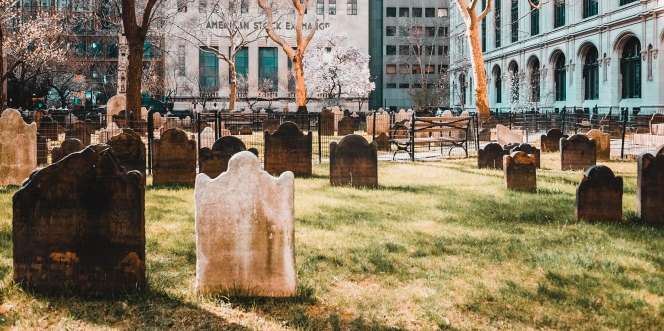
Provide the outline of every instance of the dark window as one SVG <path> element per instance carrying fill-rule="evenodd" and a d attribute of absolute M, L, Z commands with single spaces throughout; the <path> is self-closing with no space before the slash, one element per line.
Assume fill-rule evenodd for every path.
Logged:
<path fill-rule="evenodd" d="M 237 77 L 238 76 L 242 76 L 246 78 L 248 74 L 249 62 L 249 55 L 248 48 L 244 47 L 238 51 L 235 58 L 236 70 Z"/>
<path fill-rule="evenodd" d="M 444 37 L 448 36 L 448 27 L 439 27 L 438 30 L 438 36 L 440 37 Z"/>
<path fill-rule="evenodd" d="M 540 14 L 539 13 L 539 9 L 531 9 L 530 18 L 531 18 L 530 23 L 531 36 L 534 36 L 539 34 L 539 18 Z M 539 4 L 539 0 L 532 0 L 535 5 Z"/>
<path fill-rule="evenodd" d="M 405 7 L 400 7 L 399 10 L 399 17 L 409 17 L 409 12 L 410 12 L 409 8 Z"/>
<path fill-rule="evenodd" d="M 495 90 L 495 102 L 498 103 L 502 103 L 502 75 L 500 70 L 501 69 L 497 67 L 495 74 L 494 86 Z"/>
<path fill-rule="evenodd" d="M 584 0 L 583 3 L 583 18 L 594 16 L 598 14 L 598 0 Z"/>
<path fill-rule="evenodd" d="M 530 100 L 532 102 L 540 102 L 540 64 L 538 59 L 534 58 L 530 64 L 530 93 L 531 91 Z"/>
<path fill-rule="evenodd" d="M 641 98 L 641 56 L 640 58 L 641 46 L 639 40 L 633 37 L 628 41 L 627 41 L 623 49 L 620 67 L 622 78 L 622 98 Z"/>
<path fill-rule="evenodd" d="M 434 17 L 436 16 L 436 12 L 435 8 L 426 8 L 425 11 L 425 17 L 431 18 L 429 17 Z"/>
<path fill-rule="evenodd" d="M 270 82 L 272 86 L 265 86 L 271 91 L 275 91 L 278 83 L 278 52 L 276 47 L 259 47 L 259 82 Z"/>
<path fill-rule="evenodd" d="M 638 1 L 639 0 L 620 0 L 620 5 L 623 5 L 631 3 Z"/>
<path fill-rule="evenodd" d="M 557 101 L 566 101 L 566 71 L 565 56 L 559 53 L 555 61 L 554 68 L 555 99 Z"/>
<path fill-rule="evenodd" d="M 599 73 L 598 52 L 595 47 L 590 47 L 586 54 L 584 62 L 583 70 L 584 86 L 584 100 L 597 100 L 599 97 Z"/>
<path fill-rule="evenodd" d="M 565 25 L 565 0 L 553 0 L 555 1 L 554 8 L 554 28 L 560 27 Z"/>
<path fill-rule="evenodd" d="M 400 83 L 399 86 L 400 89 L 406 89 L 410 88 L 410 87 L 409 83 Z"/>
<path fill-rule="evenodd" d="M 219 61 L 215 52 L 203 46 L 199 51 L 199 87 L 201 91 L 208 93 L 219 91 Z"/>
<path fill-rule="evenodd" d="M 391 89 L 393 89 L 397 88 L 397 84 L 395 83 L 387 83 L 386 86 L 386 88 Z"/>
<path fill-rule="evenodd" d="M 495 1 L 494 17 L 495 31 L 495 47 L 497 48 L 501 47 L 501 1 Z"/>
<path fill-rule="evenodd" d="M 518 6 L 519 4 L 517 0 L 511 0 L 511 41 L 514 42 L 518 42 L 519 24 L 519 13 Z"/>
<path fill-rule="evenodd" d="M 466 103 L 466 78 L 464 74 L 461 74 L 459 77 L 459 87 L 460 101 L 462 105 L 465 105 Z"/>
<path fill-rule="evenodd" d="M 329 0 L 328 7 L 329 16 L 330 15 L 336 15 L 336 0 Z"/>
<path fill-rule="evenodd" d="M 396 36 L 396 27 L 394 26 L 386 26 L 386 36 Z"/>
<path fill-rule="evenodd" d="M 387 7 L 386 10 L 386 17 L 396 17 L 397 11 L 395 7 Z"/>
<path fill-rule="evenodd" d="M 511 102 L 519 101 L 520 97 L 520 83 L 519 70 L 518 66 L 515 62 L 511 62 L 508 68 L 508 71 L 510 75 L 509 80 L 510 84 Z"/>
<path fill-rule="evenodd" d="M 386 55 L 396 55 L 397 52 L 396 47 L 395 45 L 386 45 Z"/>
<path fill-rule="evenodd" d="M 325 9 L 324 0 L 317 0 L 316 5 L 316 14 L 319 15 L 324 15 Z"/>
<path fill-rule="evenodd" d="M 486 18 L 482 20 L 481 25 L 481 47 L 483 52 L 486 51 L 486 33 L 487 29 L 486 22 Z M 482 0 L 482 10 L 484 10 L 486 6 L 486 0 Z"/>
<path fill-rule="evenodd" d="M 399 48 L 399 55 L 410 55 L 410 46 L 406 45 L 400 45 Z"/>
<path fill-rule="evenodd" d="M 436 32 L 436 28 L 434 27 L 426 27 L 425 29 L 427 38 L 428 37 L 435 37 Z"/>
<path fill-rule="evenodd" d="M 358 5 L 357 0 L 348 0 L 347 3 L 347 15 L 349 15 L 353 16 L 358 14 Z"/>
<path fill-rule="evenodd" d="M 423 9 L 421 8 L 412 8 L 412 16 L 415 17 L 422 17 L 423 13 Z"/>

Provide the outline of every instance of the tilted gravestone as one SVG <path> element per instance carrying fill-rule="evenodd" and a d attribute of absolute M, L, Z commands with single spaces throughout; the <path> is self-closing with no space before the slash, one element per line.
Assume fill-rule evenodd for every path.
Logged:
<path fill-rule="evenodd" d="M 146 284 L 145 268 L 144 188 L 142 175 L 136 171 L 124 172 L 107 145 L 88 146 L 81 152 L 68 155 L 63 160 L 33 173 L 30 178 L 13 197 L 13 236 L 14 280 L 29 287 L 48 292 L 65 290 L 89 294 L 99 294 L 132 291 L 143 288 Z"/>
<path fill-rule="evenodd" d="M 294 247 L 294 175 L 290 172 L 285 172 L 277 179 L 261 169 L 260 162 L 254 154 L 245 151 L 234 155 L 229 162 L 228 170 L 213 180 L 205 174 L 199 174 L 196 180 L 195 193 L 196 267 L 196 288 L 199 293 L 218 293 L 237 296 L 262 297 L 287 297 L 297 295 L 297 276 L 295 268 Z"/>
<path fill-rule="evenodd" d="M 320 134 L 326 136 L 333 136 L 335 131 L 335 113 L 326 108 L 321 111 L 319 115 L 320 125 Z"/>
<path fill-rule="evenodd" d="M 584 170 L 595 165 L 597 156 L 596 153 L 596 146 L 595 141 L 591 140 L 585 135 L 578 134 L 568 138 L 562 138 L 560 141 L 561 169 L 564 170 Z"/>
<path fill-rule="evenodd" d="M 541 167 L 541 154 L 540 150 L 535 147 L 531 145 L 526 143 L 521 143 L 523 144 L 512 144 L 504 146 L 504 149 L 507 150 L 510 154 L 517 151 L 521 151 L 526 153 L 535 157 L 537 169 Z"/>
<path fill-rule="evenodd" d="M 365 138 L 361 136 L 352 134 L 342 138 L 339 143 L 333 142 L 330 145 L 330 179 L 331 185 L 335 186 L 350 185 L 354 187 L 369 187 L 374 188 L 378 186 L 377 147 L 375 143 L 369 144 Z"/>
<path fill-rule="evenodd" d="M 664 225 L 664 146 L 654 155 L 647 153 L 638 157 L 637 192 L 637 210 L 643 222 L 654 225 Z"/>
<path fill-rule="evenodd" d="M 351 135 L 355 133 L 355 127 L 356 121 L 351 117 L 344 117 L 339 121 L 338 126 L 338 135 L 341 136 Z"/>
<path fill-rule="evenodd" d="M 71 125 L 66 131 L 66 138 L 72 138 L 80 140 L 85 146 L 90 145 L 91 139 L 92 130 L 90 130 L 85 122 L 78 122 Z"/>
<path fill-rule="evenodd" d="M 563 134 L 560 129 L 550 129 L 546 135 L 541 135 L 541 151 L 545 153 L 550 152 L 558 152 L 560 147 L 560 139 L 569 137 Z"/>
<path fill-rule="evenodd" d="M 243 142 L 239 138 L 232 136 L 227 136 L 219 139 L 215 142 L 211 149 L 209 148 L 202 148 L 199 153 L 200 163 L 200 172 L 205 174 L 212 178 L 216 178 L 220 174 L 227 170 L 228 163 L 232 156 L 247 149 Z"/>
<path fill-rule="evenodd" d="M 596 221 L 622 221 L 622 209 L 623 181 L 622 177 L 616 177 L 610 168 L 601 165 L 591 167 L 585 172 L 584 177 L 577 189 L 576 198 L 576 215 L 579 220 Z"/>
<path fill-rule="evenodd" d="M 37 166 L 37 127 L 36 123 L 26 124 L 23 119 L 19 111 L 12 109 L 5 109 L 0 116 L 0 186 L 9 185 L 20 185 L 33 171 Z"/>
<path fill-rule="evenodd" d="M 505 155 L 503 161 L 504 174 L 506 185 L 509 190 L 532 192 L 536 191 L 537 187 L 537 178 L 536 174 L 537 168 L 535 156 L 522 151 L 514 151 L 509 155 Z"/>
<path fill-rule="evenodd" d="M 114 154 L 122 166 L 124 166 L 127 171 L 132 170 L 140 171 L 144 176 L 146 172 L 146 148 L 140 136 L 131 129 L 123 129 L 121 134 L 111 137 L 108 143 L 112 149 Z"/>
<path fill-rule="evenodd" d="M 478 157 L 478 168 L 482 169 L 486 168 L 491 169 L 503 169 L 503 158 L 507 153 L 502 146 L 496 143 L 489 143 L 483 148 L 479 150 Z"/>
<path fill-rule="evenodd" d="M 388 134 L 384 132 L 378 135 L 377 135 L 374 141 L 376 143 L 378 151 L 391 151 L 391 147 L 389 138 Z"/>
<path fill-rule="evenodd" d="M 54 148 L 51 153 L 52 161 L 54 163 L 59 161 L 68 155 L 72 153 L 78 152 L 82 150 L 86 147 L 80 140 L 73 138 L 68 138 L 63 141 L 60 147 Z"/>
<path fill-rule="evenodd" d="M 284 122 L 273 135 L 266 132 L 264 140 L 265 144 L 264 166 L 266 171 L 274 175 L 277 175 L 287 171 L 291 171 L 297 176 L 311 176 L 312 172 L 312 133 L 310 132 L 306 135 L 292 122 Z"/>
<path fill-rule="evenodd" d="M 589 139 L 594 140 L 596 144 L 596 148 L 597 160 L 606 161 L 610 161 L 611 143 L 611 139 L 610 134 L 600 131 L 596 129 L 592 129 L 585 134 Z"/>
<path fill-rule="evenodd" d="M 268 132 L 271 134 L 275 132 L 278 128 L 281 123 L 280 124 L 280 119 L 276 118 L 278 119 L 267 119 L 263 121 L 263 132 Z"/>
<path fill-rule="evenodd" d="M 153 185 L 174 184 L 193 185 L 196 174 L 196 142 L 189 139 L 183 130 L 175 128 L 167 129 L 162 135 L 160 139 L 155 139 L 154 143 L 153 160 Z"/>

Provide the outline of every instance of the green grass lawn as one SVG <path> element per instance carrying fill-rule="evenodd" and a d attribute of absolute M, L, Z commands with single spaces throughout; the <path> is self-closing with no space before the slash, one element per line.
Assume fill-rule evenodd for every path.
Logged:
<path fill-rule="evenodd" d="M 610 166 L 625 178 L 624 224 L 580 223 L 574 219 L 575 188 L 582 176 L 581 172 L 539 171 L 538 194 L 516 193 L 505 191 L 501 171 L 477 170 L 473 160 L 415 163 L 380 163 L 380 190 L 363 190 L 330 187 L 327 166 L 316 166 L 316 178 L 296 180 L 296 254 L 300 296 L 287 300 L 247 300 L 197 296 L 193 291 L 195 272 L 195 246 L 192 189 L 148 189 L 146 199 L 148 279 L 150 288 L 146 293 L 103 300 L 45 297 L 25 292 L 12 283 L 11 202 L 12 190 L 0 191 L 0 328 L 69 329 L 270 329 L 363 329 L 382 330 L 405 329 L 606 329 L 661 330 L 664 323 L 664 230 L 635 223 L 635 163 L 611 162 Z M 558 169 L 556 155 L 544 155 L 544 168 Z"/>

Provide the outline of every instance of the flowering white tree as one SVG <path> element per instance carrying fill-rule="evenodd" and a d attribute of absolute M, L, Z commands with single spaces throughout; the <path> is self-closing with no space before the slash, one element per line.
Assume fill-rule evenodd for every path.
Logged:
<path fill-rule="evenodd" d="M 304 64 L 305 74 L 308 78 L 310 95 L 320 95 L 333 100 L 340 105 L 342 97 L 364 99 L 368 98 L 369 93 L 375 89 L 375 84 L 370 80 L 369 55 L 350 43 L 346 35 L 337 35 L 326 33 L 321 35 L 315 43 L 314 47 L 308 51 Z"/>

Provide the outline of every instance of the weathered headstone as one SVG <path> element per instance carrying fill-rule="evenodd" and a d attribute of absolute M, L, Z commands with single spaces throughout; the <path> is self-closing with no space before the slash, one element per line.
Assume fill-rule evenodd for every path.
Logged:
<path fill-rule="evenodd" d="M 188 139 L 187 134 L 181 129 L 174 128 L 166 130 L 159 139 L 155 139 L 154 143 L 153 160 L 153 185 L 172 184 L 181 184 L 190 185 L 194 183 L 196 174 L 196 141 Z"/>
<path fill-rule="evenodd" d="M 576 212 L 577 218 L 589 221 L 622 221 L 622 209 L 623 181 L 622 177 L 616 177 L 610 168 L 601 165 L 591 167 L 585 171 L 584 177 L 577 189 L 576 198 Z"/>
<path fill-rule="evenodd" d="M 272 174 L 280 174 L 287 171 L 291 171 L 297 176 L 311 176 L 312 172 L 312 133 L 310 132 L 306 135 L 300 130 L 295 123 L 289 122 L 284 122 L 274 134 L 265 133 L 264 141 L 265 143 L 265 154 L 264 156 L 265 170 Z"/>
<path fill-rule="evenodd" d="M 383 133 L 389 134 L 390 124 L 390 115 L 386 112 L 377 112 L 366 117 L 367 129 L 367 134 L 373 137 L 374 133 L 374 124 L 375 126 L 375 135 L 377 136 Z"/>
<path fill-rule="evenodd" d="M 568 136 L 563 134 L 560 129 L 550 129 L 546 135 L 541 135 L 541 151 L 545 153 L 550 152 L 559 152 L 560 140 L 562 138 L 567 138 Z"/>
<path fill-rule="evenodd" d="M 350 185 L 354 187 L 369 187 L 373 188 L 378 186 L 377 145 L 374 143 L 369 144 L 366 139 L 361 136 L 352 134 L 348 135 L 341 139 L 339 143 L 333 142 L 330 145 L 330 181 L 332 186 Z"/>
<path fill-rule="evenodd" d="M 505 155 L 503 161 L 504 174 L 506 185 L 509 190 L 532 192 L 536 191 L 537 187 L 537 180 L 536 171 L 537 168 L 535 156 L 522 151 L 514 151 L 509 155 Z"/>
<path fill-rule="evenodd" d="M 251 127 L 249 126 L 241 126 L 239 130 L 239 135 L 253 135 L 253 131 Z"/>
<path fill-rule="evenodd" d="M 66 138 L 72 138 L 80 140 L 85 146 L 90 145 L 91 141 L 91 136 L 92 132 L 84 122 L 78 122 L 71 125 L 66 131 Z"/>
<path fill-rule="evenodd" d="M 590 139 L 595 141 L 596 146 L 597 160 L 606 161 L 610 161 L 611 143 L 611 139 L 610 134 L 602 132 L 596 129 L 592 129 L 585 134 Z"/>
<path fill-rule="evenodd" d="M 138 171 L 145 176 L 146 170 L 146 148 L 140 136 L 131 129 L 123 129 L 121 134 L 111 137 L 108 143 L 112 149 L 114 154 L 119 162 L 127 171 L 134 170 Z"/>
<path fill-rule="evenodd" d="M 486 168 L 491 169 L 503 169 L 503 156 L 508 155 L 507 151 L 504 150 L 502 146 L 496 143 L 488 143 L 485 147 L 480 149 L 478 155 L 478 168 L 482 169 Z"/>
<path fill-rule="evenodd" d="M 389 137 L 387 133 L 382 133 L 378 135 L 377 135 L 374 141 L 376 143 L 378 151 L 391 151 L 391 147 Z"/>
<path fill-rule="evenodd" d="M 662 146 L 655 155 L 647 153 L 638 157 L 637 192 L 637 210 L 643 222 L 653 225 L 664 225 L 664 146 Z"/>
<path fill-rule="evenodd" d="M 496 127 L 496 134 L 498 143 L 501 145 L 514 144 L 512 143 L 520 144 L 524 142 L 523 133 L 519 130 L 512 130 L 504 125 L 498 124 Z"/>
<path fill-rule="evenodd" d="M 597 159 L 595 141 L 590 140 L 587 136 L 578 134 L 568 138 L 561 138 L 560 143 L 561 167 L 562 170 L 584 170 L 596 164 L 596 157 Z"/>
<path fill-rule="evenodd" d="M 228 163 L 232 156 L 242 151 L 246 151 L 246 146 L 239 138 L 232 136 L 227 136 L 219 139 L 213 144 L 212 148 L 202 148 L 199 154 L 200 168 L 200 172 L 205 174 L 212 178 L 216 178 L 218 175 L 227 170 Z"/>
<path fill-rule="evenodd" d="M 523 144 L 513 144 L 506 146 L 505 147 L 505 148 L 508 152 L 510 154 L 517 151 L 521 151 L 526 153 L 535 157 L 537 169 L 541 167 L 541 154 L 540 150 L 535 147 L 531 145 L 526 143 L 521 143 Z"/>
<path fill-rule="evenodd" d="M 356 121 L 351 117 L 344 117 L 339 121 L 338 126 L 338 134 L 339 136 L 343 136 L 350 135 L 355 133 L 355 125 Z"/>
<path fill-rule="evenodd" d="M 0 186 L 9 185 L 20 185 L 32 172 L 37 166 L 37 127 L 36 123 L 26 124 L 23 119 L 19 111 L 12 109 L 5 109 L 0 116 Z"/>
<path fill-rule="evenodd" d="M 274 119 L 267 119 L 263 121 L 263 132 L 267 131 L 271 134 L 275 132 L 278 128 L 280 124 L 280 119 L 276 118 Z"/>
<path fill-rule="evenodd" d="M 107 145 L 96 145 L 87 148 L 81 152 L 68 155 L 61 161 L 35 172 L 13 196 L 13 236 L 14 280 L 30 288 L 48 292 L 71 291 L 89 294 L 102 294 L 132 291 L 143 288 L 146 284 L 145 271 L 144 187 L 142 183 L 142 175 L 137 172 L 126 173 L 118 164 Z"/>
<path fill-rule="evenodd" d="M 73 138 L 68 138 L 62 142 L 60 147 L 54 148 L 51 152 L 52 163 L 58 162 L 68 155 L 72 153 L 78 152 L 82 150 L 86 147 L 80 140 Z"/>
<path fill-rule="evenodd" d="M 410 121 L 412 118 L 412 112 L 409 112 L 404 109 L 401 109 L 400 111 L 394 114 L 394 119 L 395 123 L 397 122 L 406 121 Z"/>
<path fill-rule="evenodd" d="M 319 115 L 320 125 L 320 134 L 326 136 L 334 136 L 335 116 L 334 112 L 326 108 L 321 111 Z"/>
<path fill-rule="evenodd" d="M 228 171 L 213 179 L 203 173 L 197 176 L 195 189 L 196 255 L 196 288 L 199 293 L 218 293 L 237 296 L 262 297 L 287 297 L 297 295 L 297 276 L 295 268 L 294 247 L 294 175 L 290 172 L 286 172 L 276 179 L 261 169 L 259 159 L 249 152 L 241 152 L 234 155 L 229 162 Z"/>

